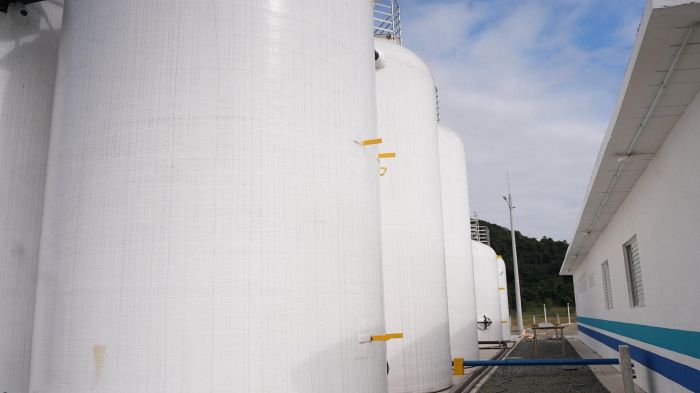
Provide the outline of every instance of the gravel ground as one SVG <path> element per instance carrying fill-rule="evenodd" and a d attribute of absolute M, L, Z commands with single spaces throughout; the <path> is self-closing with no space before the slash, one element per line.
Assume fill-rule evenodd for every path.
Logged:
<path fill-rule="evenodd" d="M 505 393 L 509 392 L 520 393 L 542 393 L 557 392 L 576 393 L 580 392 L 591 393 L 609 393 L 606 389 L 602 386 L 588 366 L 509 366 L 498 368 L 477 392 L 484 393 Z M 558 340 L 542 339 L 538 336 L 538 346 L 539 358 L 562 358 L 561 344 Z M 534 347 L 532 338 L 524 338 L 510 354 L 508 358 L 534 358 Z M 566 343 L 566 358 L 580 358 L 572 346 Z"/>

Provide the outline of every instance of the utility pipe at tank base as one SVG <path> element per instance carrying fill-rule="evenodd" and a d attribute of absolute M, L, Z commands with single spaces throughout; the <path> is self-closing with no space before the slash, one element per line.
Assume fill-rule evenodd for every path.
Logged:
<path fill-rule="evenodd" d="M 478 341 L 479 344 L 493 344 L 506 345 L 509 343 L 513 343 L 516 341 L 510 340 L 503 340 L 501 341 Z"/>
<path fill-rule="evenodd" d="M 620 359 L 611 358 L 609 359 L 514 359 L 492 360 L 464 360 L 463 362 L 464 366 L 549 366 L 553 365 L 557 366 L 564 365 L 613 365 L 620 364 Z"/>
<path fill-rule="evenodd" d="M 467 393 L 472 391 L 475 386 L 484 378 L 488 378 L 490 367 L 478 367 L 454 386 L 450 392 L 457 393 Z M 514 349 L 515 345 L 509 349 L 504 348 L 493 356 L 491 360 L 501 359 L 508 356 Z"/>
<path fill-rule="evenodd" d="M 623 388 L 624 393 L 634 393 L 634 379 L 636 378 L 633 364 L 630 355 L 629 346 L 625 345 L 620 345 L 618 349 L 619 353 L 619 358 L 594 359 L 503 359 L 481 360 L 462 360 L 463 367 L 486 366 L 553 366 L 576 365 L 590 366 L 593 365 L 619 365 L 623 381 Z"/>

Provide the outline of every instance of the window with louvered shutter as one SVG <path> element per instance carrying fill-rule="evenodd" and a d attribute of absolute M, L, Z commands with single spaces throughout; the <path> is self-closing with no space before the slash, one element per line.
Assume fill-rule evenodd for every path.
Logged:
<path fill-rule="evenodd" d="M 643 286 L 642 281 L 642 275 L 639 252 L 637 239 L 635 235 L 631 240 L 624 245 L 626 267 L 627 269 L 627 275 L 630 292 L 631 302 L 633 307 L 642 307 L 645 303 Z"/>
<path fill-rule="evenodd" d="M 608 260 L 601 264 L 602 270 L 602 276 L 604 295 L 607 310 L 608 309 L 613 309 L 613 300 L 612 295 L 610 277 Z"/>
<path fill-rule="evenodd" d="M 585 273 L 582 273 L 576 281 L 575 287 L 577 293 L 581 294 L 587 291 L 587 282 Z"/>

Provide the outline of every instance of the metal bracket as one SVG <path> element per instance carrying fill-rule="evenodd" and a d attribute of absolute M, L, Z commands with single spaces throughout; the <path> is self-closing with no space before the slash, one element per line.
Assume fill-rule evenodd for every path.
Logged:
<path fill-rule="evenodd" d="M 403 338 L 403 333 L 387 333 L 389 334 L 375 335 L 371 336 L 371 341 L 388 341 L 392 339 L 399 339 Z"/>

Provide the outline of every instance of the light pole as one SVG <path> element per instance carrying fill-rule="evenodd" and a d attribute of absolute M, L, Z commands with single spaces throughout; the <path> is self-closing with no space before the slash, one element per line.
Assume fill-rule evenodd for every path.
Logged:
<path fill-rule="evenodd" d="M 516 310 L 518 326 L 518 335 L 524 335 L 524 328 L 522 314 L 521 300 L 519 278 L 517 255 L 515 233 L 513 223 L 513 211 L 514 207 L 512 201 L 509 184 L 509 177 L 508 180 L 508 196 L 503 196 L 503 198 L 506 202 L 509 209 L 511 232 L 512 248 L 514 272 L 516 303 Z"/>

